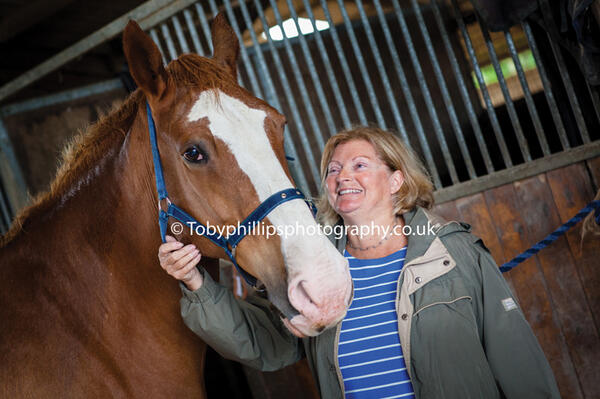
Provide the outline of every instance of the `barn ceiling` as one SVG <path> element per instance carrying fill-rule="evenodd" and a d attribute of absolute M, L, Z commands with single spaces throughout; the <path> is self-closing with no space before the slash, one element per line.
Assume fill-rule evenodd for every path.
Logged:
<path fill-rule="evenodd" d="M 0 52 L 2 56 L 0 64 L 0 86 L 8 82 L 74 43 L 99 29 L 130 10 L 142 4 L 145 0 L 121 0 L 117 1 L 95 0 L 0 0 Z M 123 67 L 119 38 L 102 45 L 58 71 L 53 73 L 33 84 L 7 100 L 9 101 L 41 95 L 56 91 L 57 86 L 63 89 L 93 82 L 103 79 L 114 77 Z"/>
<path fill-rule="evenodd" d="M 144 0 L 33 0 L 0 0 L 0 67 L 0 87 L 101 28 L 145 2 Z M 0 101 L 0 105 L 57 92 L 115 77 L 126 69 L 121 47 L 121 37 L 116 37 L 81 56 L 23 89 L 6 99 Z M 471 8 L 468 0 L 458 0 L 461 8 Z M 348 10 L 352 19 L 356 8 L 350 0 Z M 374 14 L 369 1 L 365 1 L 365 8 L 368 14 Z M 269 18 L 268 0 L 260 0 Z M 389 0 L 381 0 L 384 7 L 391 7 Z M 291 0 L 301 8 L 301 0 Z M 309 0 L 318 7 L 319 0 Z M 334 20 L 342 18 L 333 14 Z M 284 6 L 279 9 L 286 10 L 288 6 Z M 277 0 L 281 3 L 287 3 L 283 0 Z M 402 4 L 408 0 L 401 0 Z M 217 4 L 223 3 L 217 0 Z"/>

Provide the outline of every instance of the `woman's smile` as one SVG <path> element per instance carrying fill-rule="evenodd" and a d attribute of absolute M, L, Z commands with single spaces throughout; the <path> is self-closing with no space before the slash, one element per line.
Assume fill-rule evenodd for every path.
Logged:
<path fill-rule="evenodd" d="M 379 157 L 372 144 L 363 140 L 351 140 L 336 147 L 328 167 L 326 182 L 330 202 L 338 213 L 342 216 L 359 213 L 366 217 L 381 210 L 381 206 L 385 203 L 388 207 L 392 206 L 390 199 L 390 177 L 393 173 Z"/>

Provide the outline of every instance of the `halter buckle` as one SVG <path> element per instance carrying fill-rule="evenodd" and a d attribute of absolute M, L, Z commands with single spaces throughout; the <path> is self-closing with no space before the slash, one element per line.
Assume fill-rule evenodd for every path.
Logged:
<path fill-rule="evenodd" d="M 167 212 L 167 211 L 169 207 L 172 203 L 169 198 L 170 197 L 166 197 L 162 199 L 159 198 L 158 201 L 158 208 L 159 212 L 162 211 Z M 163 201 L 166 201 L 166 208 L 164 208 L 161 206 L 163 203 Z"/>

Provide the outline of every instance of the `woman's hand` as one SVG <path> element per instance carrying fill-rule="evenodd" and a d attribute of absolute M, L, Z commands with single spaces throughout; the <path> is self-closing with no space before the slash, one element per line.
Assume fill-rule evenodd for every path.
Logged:
<path fill-rule="evenodd" d="M 201 287 L 203 283 L 203 277 L 200 272 L 196 267 L 201 258 L 201 255 L 194 245 L 190 244 L 185 246 L 173 237 L 166 235 L 166 242 L 160 245 L 158 253 L 158 257 L 162 268 L 170 275 L 178 280 L 182 281 L 190 290 L 194 291 Z"/>

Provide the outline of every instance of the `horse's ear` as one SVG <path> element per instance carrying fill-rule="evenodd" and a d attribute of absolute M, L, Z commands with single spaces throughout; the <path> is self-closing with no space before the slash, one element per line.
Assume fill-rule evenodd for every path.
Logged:
<path fill-rule="evenodd" d="M 225 18 L 224 14 L 220 13 L 215 17 L 212 26 L 212 38 L 214 53 L 213 58 L 230 71 L 231 75 L 237 80 L 237 64 L 239 53 L 239 42 L 237 37 Z"/>
<path fill-rule="evenodd" d="M 160 99 L 166 92 L 168 80 L 168 76 L 162 62 L 162 57 L 159 49 L 153 41 L 139 26 L 135 21 L 130 20 L 125 28 L 123 36 L 123 47 L 131 75 L 137 84 L 143 91 L 149 99 Z"/>

